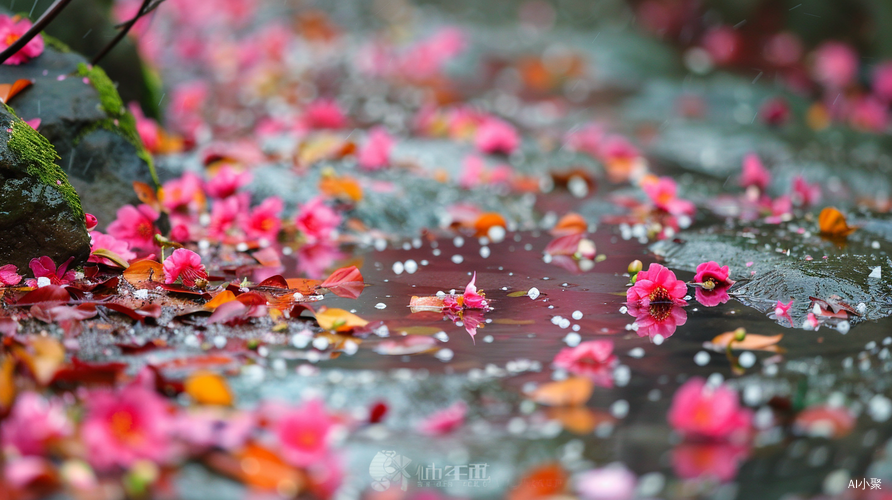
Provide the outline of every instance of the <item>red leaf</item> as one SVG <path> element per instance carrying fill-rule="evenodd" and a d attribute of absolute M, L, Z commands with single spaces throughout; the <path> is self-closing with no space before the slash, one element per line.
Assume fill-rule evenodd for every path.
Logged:
<path fill-rule="evenodd" d="M 71 364 L 57 371 L 52 382 L 54 384 L 59 383 L 82 384 L 86 383 L 103 384 L 114 384 L 118 378 L 127 367 L 127 364 L 114 362 L 108 363 L 88 363 L 81 361 L 77 357 L 73 357 Z"/>
<path fill-rule="evenodd" d="M 14 318 L 8 317 L 0 317 L 0 333 L 5 334 L 3 335 L 11 336 L 17 333 L 19 326 L 18 322 Z"/>
<path fill-rule="evenodd" d="M 335 271 L 324 281 L 318 286 L 321 288 L 328 288 L 331 292 L 340 297 L 357 299 L 364 289 L 364 283 L 363 278 L 359 270 L 354 266 L 342 268 Z"/>
<path fill-rule="evenodd" d="M 287 289 L 289 288 L 288 284 L 284 277 L 280 275 L 276 275 L 263 280 L 257 287 L 265 287 Z"/>
<path fill-rule="evenodd" d="M 232 300 L 234 301 L 227 302 L 217 307 L 208 320 L 208 324 L 219 323 L 227 323 L 236 319 L 243 318 L 248 311 L 249 307 L 237 300 Z"/>
<path fill-rule="evenodd" d="M 560 255 L 569 255 L 571 256 L 576 253 L 581 239 L 582 239 L 583 233 L 579 233 L 558 237 L 551 241 L 545 248 L 545 253 L 553 256 Z"/>
<path fill-rule="evenodd" d="M 64 287 L 56 285 L 49 285 L 44 287 L 33 290 L 22 297 L 16 304 L 20 306 L 28 305 L 52 303 L 65 303 L 69 302 L 71 298 L 69 292 Z"/>

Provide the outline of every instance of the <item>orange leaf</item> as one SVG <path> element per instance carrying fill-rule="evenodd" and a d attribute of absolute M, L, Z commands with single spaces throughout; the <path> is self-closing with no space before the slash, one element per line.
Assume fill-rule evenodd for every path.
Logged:
<path fill-rule="evenodd" d="M 138 181 L 133 181 L 133 188 L 137 196 L 141 202 L 148 205 L 157 211 L 160 211 L 161 206 L 155 191 L 149 184 Z"/>
<path fill-rule="evenodd" d="M 517 486 L 509 492 L 507 496 L 508 500 L 537 500 L 549 498 L 557 498 L 568 487 L 568 475 L 558 463 L 549 463 L 537 467 L 525 473 L 521 478 Z"/>
<path fill-rule="evenodd" d="M 15 361 L 11 356 L 0 357 L 0 416 L 7 415 L 12 406 L 16 395 L 16 388 L 14 379 Z"/>
<path fill-rule="evenodd" d="M 204 308 L 208 310 L 213 310 L 223 304 L 231 301 L 236 299 L 235 295 L 232 291 L 228 290 L 224 290 L 218 294 L 210 301 L 205 304 Z"/>
<path fill-rule="evenodd" d="M 137 288 L 154 288 L 155 284 L 159 284 L 163 282 L 163 267 L 160 263 L 149 260 L 143 260 L 132 263 L 123 273 L 123 277 L 132 285 Z"/>
<path fill-rule="evenodd" d="M 272 451 L 254 443 L 250 443 L 232 455 L 221 452 L 215 452 L 208 455 L 205 460 L 209 467 L 250 486 L 261 489 L 283 492 L 290 497 L 295 497 L 306 484 L 306 479 L 301 472 L 291 467 Z"/>
<path fill-rule="evenodd" d="M 486 236 L 491 228 L 495 226 L 507 227 L 507 224 L 505 220 L 500 214 L 492 212 L 481 214 L 474 223 L 474 228 L 477 236 L 479 237 Z"/>
<path fill-rule="evenodd" d="M 588 225 L 584 218 L 581 215 L 571 212 L 561 218 L 557 223 L 550 231 L 551 234 L 555 236 L 563 236 L 573 234 L 580 234 L 587 231 Z"/>
<path fill-rule="evenodd" d="M 742 341 L 735 341 L 734 339 L 736 332 L 724 332 L 714 338 L 710 343 L 712 348 L 721 349 L 726 349 L 731 342 L 731 349 L 752 350 L 761 350 L 771 352 L 779 352 L 783 350 L 776 345 L 782 339 L 783 334 L 768 336 L 747 333 Z"/>
<path fill-rule="evenodd" d="M 833 207 L 826 207 L 821 212 L 819 216 L 819 224 L 820 232 L 826 236 L 842 238 L 848 236 L 858 228 L 848 226 L 844 215 L 837 209 Z"/>
<path fill-rule="evenodd" d="M 24 79 L 19 79 L 11 84 L 6 83 L 0 84 L 0 102 L 7 103 L 16 95 L 34 83 L 30 80 Z"/>
<path fill-rule="evenodd" d="M 605 412 L 595 410 L 582 406 L 572 406 L 570 407 L 560 407 L 550 408 L 548 412 L 549 417 L 560 422 L 565 429 L 576 434 L 585 435 L 590 433 L 603 423 L 613 424 L 616 420 L 613 416 Z"/>
<path fill-rule="evenodd" d="M 290 278 L 285 280 L 289 288 L 296 291 L 304 295 L 312 295 L 316 293 L 315 288 L 321 284 L 321 280 L 298 278 Z"/>
<path fill-rule="evenodd" d="M 53 338 L 47 337 L 33 337 L 29 342 L 30 349 L 20 348 L 16 349 L 16 355 L 29 369 L 37 382 L 41 385 L 46 385 L 52 380 L 59 368 L 63 364 L 65 357 L 65 349 L 59 341 Z"/>
<path fill-rule="evenodd" d="M 357 181 L 353 178 L 348 176 L 334 177 L 336 176 L 327 176 L 320 179 L 319 189 L 325 194 L 330 197 L 352 200 L 352 201 L 357 202 L 363 198 L 363 192 L 361 187 Z"/>
<path fill-rule="evenodd" d="M 422 296 L 424 297 L 413 296 L 410 300 L 410 310 L 412 313 L 428 311 L 440 312 L 444 305 L 444 301 L 436 296 Z"/>
<path fill-rule="evenodd" d="M 590 397 L 594 388 L 594 384 L 586 378 L 574 377 L 565 380 L 544 384 L 533 391 L 528 395 L 530 399 L 540 404 L 551 406 L 571 406 L 584 404 Z"/>
<path fill-rule="evenodd" d="M 226 380 L 220 375 L 213 372 L 200 370 L 193 373 L 185 380 L 184 384 L 185 392 L 196 402 L 200 404 L 212 405 L 231 406 L 234 398 L 231 390 Z"/>
<path fill-rule="evenodd" d="M 360 327 L 365 326 L 369 322 L 345 310 L 337 308 L 326 308 L 319 311 L 315 314 L 316 319 L 320 327 L 327 330 L 334 330 L 340 332 L 348 331 L 356 327 Z"/>

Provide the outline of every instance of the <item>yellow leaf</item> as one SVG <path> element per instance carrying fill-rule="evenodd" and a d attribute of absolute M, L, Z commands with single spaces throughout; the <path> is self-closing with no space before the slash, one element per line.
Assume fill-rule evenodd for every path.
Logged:
<path fill-rule="evenodd" d="M 186 380 L 184 384 L 186 393 L 195 401 L 200 404 L 230 406 L 233 402 L 233 394 L 226 380 L 220 375 L 216 373 L 204 370 L 200 370 L 191 374 Z"/>
<path fill-rule="evenodd" d="M 137 288 L 154 288 L 156 283 L 163 283 L 163 266 L 157 262 L 149 260 L 143 260 L 132 263 L 123 273 L 123 277 L 132 285 Z"/>
<path fill-rule="evenodd" d="M 848 226 L 845 216 L 837 209 L 833 207 L 826 207 L 821 212 L 819 216 L 819 224 L 820 232 L 826 236 L 844 238 L 853 232 L 858 228 Z"/>
<path fill-rule="evenodd" d="M 65 357 L 65 350 L 61 343 L 55 339 L 47 337 L 33 337 L 29 343 L 30 349 L 26 349 L 22 348 L 16 349 L 17 356 L 26 364 L 40 385 L 45 385 L 50 382 L 64 361 Z"/>
<path fill-rule="evenodd" d="M 101 248 L 97 248 L 90 253 L 92 254 L 110 260 L 119 266 L 125 269 L 129 267 L 129 262 L 118 254 L 107 249 Z"/>
<path fill-rule="evenodd" d="M 341 332 L 348 331 L 356 327 L 360 327 L 365 326 L 369 322 L 345 310 L 337 308 L 326 308 L 319 311 L 315 314 L 319 326 L 327 330 L 333 330 Z"/>
<path fill-rule="evenodd" d="M 776 345 L 782 339 L 783 334 L 769 336 L 747 333 L 742 341 L 735 341 L 734 339 L 736 332 L 724 332 L 712 339 L 711 343 L 714 348 L 721 349 L 726 349 L 731 342 L 731 349 L 750 350 L 761 350 L 771 352 L 779 352 L 783 350 Z"/>

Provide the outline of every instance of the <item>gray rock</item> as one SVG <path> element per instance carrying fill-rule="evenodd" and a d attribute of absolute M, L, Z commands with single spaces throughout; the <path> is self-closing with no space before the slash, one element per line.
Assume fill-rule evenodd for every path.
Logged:
<path fill-rule="evenodd" d="M 77 195 L 62 169 L 53 162 L 59 158 L 52 145 L 5 106 L 0 111 L 0 263 L 17 265 L 20 273 L 26 273 L 30 259 L 47 255 L 59 264 L 73 256 L 76 264 L 86 260 L 90 252 L 90 238 L 85 228 L 84 213 Z"/>
<path fill-rule="evenodd" d="M 152 160 L 143 146 L 136 130 L 133 116 L 126 111 L 114 85 L 100 68 L 90 68 L 82 56 L 47 46 L 43 54 L 27 63 L 16 66 L 0 65 L 0 81 L 12 82 L 18 79 L 31 79 L 35 83 L 10 100 L 10 104 L 22 119 L 42 119 L 38 129 L 53 145 L 61 158 L 59 163 L 68 174 L 71 183 L 80 195 L 86 211 L 97 216 L 103 226 L 114 219 L 117 208 L 128 203 L 137 204 L 138 200 L 132 190 L 132 181 L 150 182 L 151 178 L 148 162 Z"/>

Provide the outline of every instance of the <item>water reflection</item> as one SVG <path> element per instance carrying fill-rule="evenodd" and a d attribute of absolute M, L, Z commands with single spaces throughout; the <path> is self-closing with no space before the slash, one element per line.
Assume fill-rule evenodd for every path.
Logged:
<path fill-rule="evenodd" d="M 687 320 L 687 314 L 683 307 L 671 302 L 653 302 L 646 306 L 632 303 L 627 304 L 629 314 L 635 317 L 638 337 L 648 337 L 653 340 L 658 334 L 664 339 L 673 335 L 678 327 L 685 324 Z"/>

